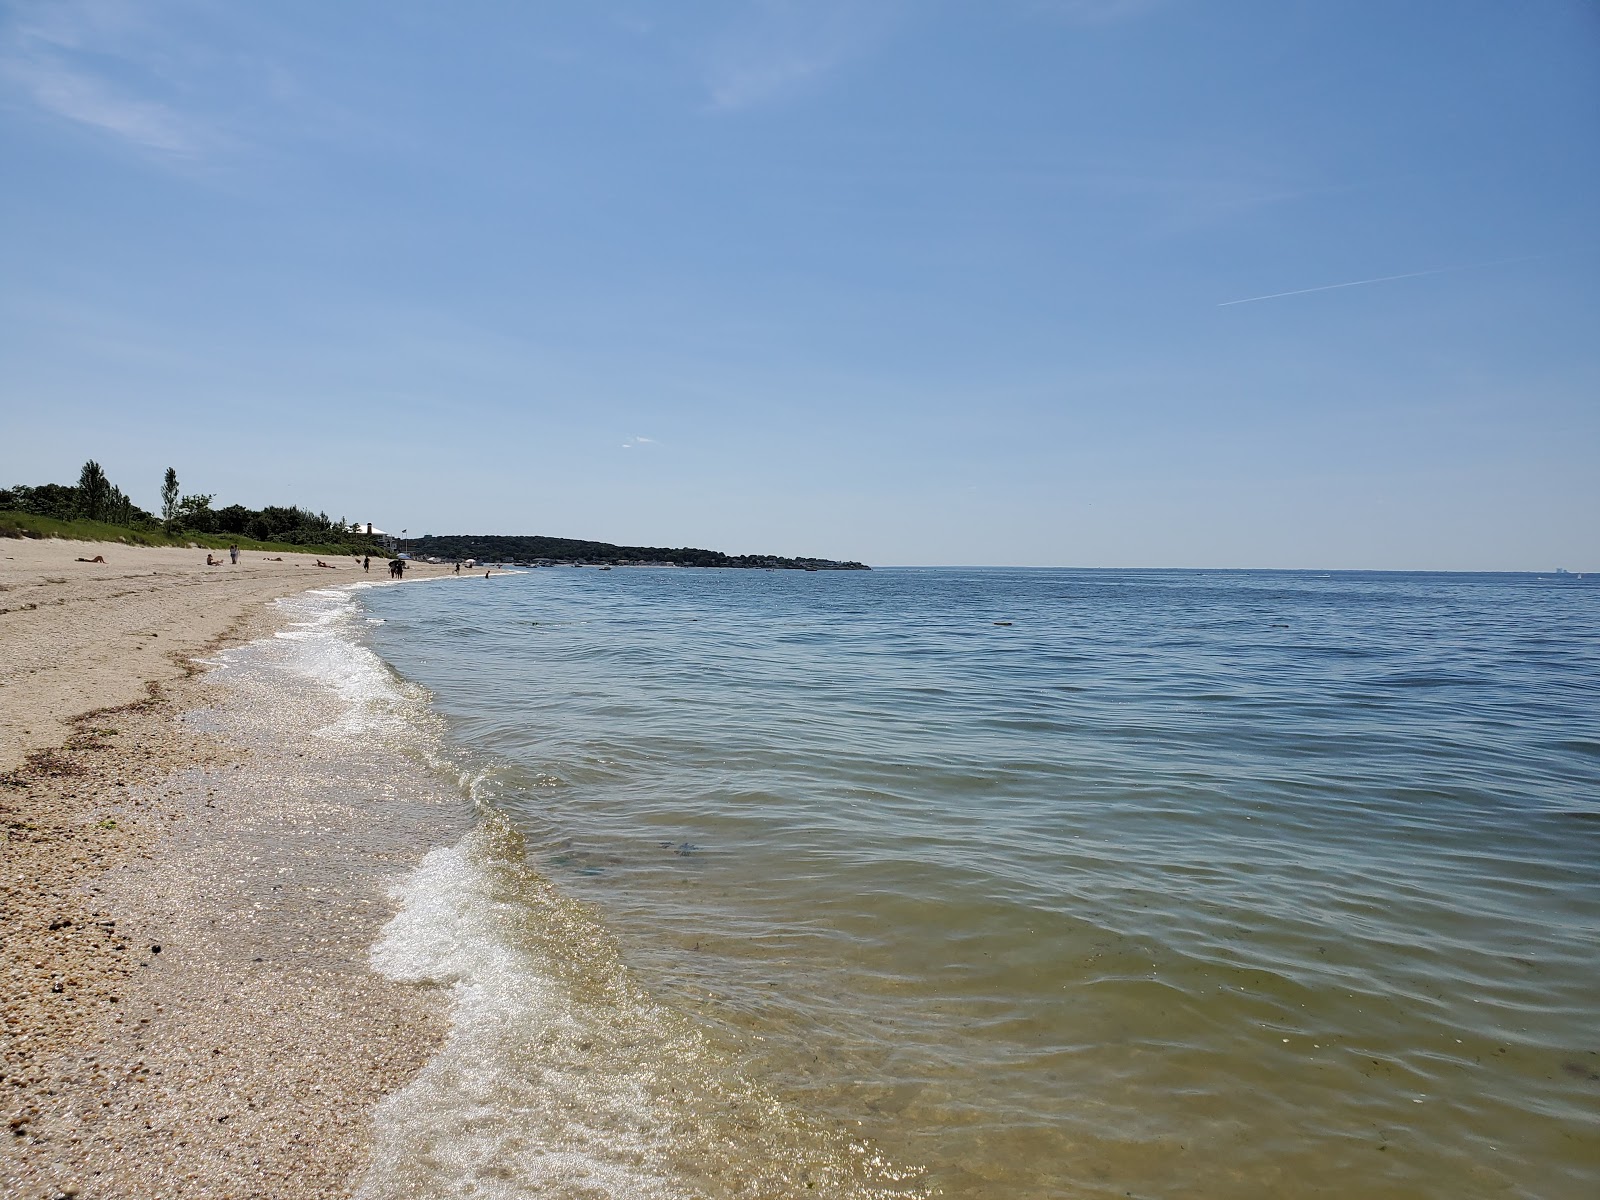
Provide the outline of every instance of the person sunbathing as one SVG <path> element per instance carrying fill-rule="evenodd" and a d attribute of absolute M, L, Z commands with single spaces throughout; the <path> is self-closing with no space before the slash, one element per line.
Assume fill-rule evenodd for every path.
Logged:
<path fill-rule="evenodd" d="M 92 558 L 79 557 L 76 561 L 86 563 L 97 563 L 104 564 L 106 561 L 102 555 L 98 555 Z"/>

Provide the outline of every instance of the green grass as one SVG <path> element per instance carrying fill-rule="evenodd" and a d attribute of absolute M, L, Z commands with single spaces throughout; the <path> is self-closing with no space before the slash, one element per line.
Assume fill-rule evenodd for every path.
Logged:
<path fill-rule="evenodd" d="M 358 544 L 295 545 L 284 543 L 263 541 L 227 534 L 211 534 L 188 531 L 173 536 L 160 529 L 137 529 L 95 521 L 78 519 L 68 521 L 4 510 L 0 515 L 0 537 L 21 538 L 59 538 L 68 540 L 122 543 L 132 545 L 167 547 L 195 546 L 204 549 L 225 549 L 235 543 L 243 550 L 342 556 L 357 553 L 382 554 L 381 550 L 370 550 Z"/>

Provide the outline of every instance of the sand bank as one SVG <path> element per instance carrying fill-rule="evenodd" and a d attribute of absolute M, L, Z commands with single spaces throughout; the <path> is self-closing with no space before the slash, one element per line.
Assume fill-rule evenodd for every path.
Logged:
<path fill-rule="evenodd" d="M 196 673 L 193 656 L 269 634 L 277 620 L 266 600 L 363 576 L 347 559 L 322 570 L 311 557 L 246 555 L 238 567 L 206 568 L 202 552 L 60 542 L 4 541 L 0 555 L 0 730 L 6 763 L 0 778 L 0 976 L 5 1034 L 0 1063 L 0 1194 L 9 1197 L 336 1196 L 350 1193 L 366 1163 L 370 1107 L 426 1062 L 445 1026 L 434 996 L 382 981 L 366 967 L 366 950 L 389 911 L 385 886 L 427 848 L 459 831 L 460 805 L 397 768 L 304 735 L 316 702 L 272 706 Z"/>
<path fill-rule="evenodd" d="M 61 746 L 71 734 L 67 722 L 81 713 L 144 699 L 149 683 L 170 681 L 185 674 L 184 662 L 266 601 L 307 588 L 363 578 L 387 579 L 385 563 L 376 560 L 367 576 L 352 559 L 328 559 L 334 569 L 318 568 L 315 555 L 244 553 L 238 566 L 206 567 L 207 551 L 42 539 L 0 539 L 0 772 L 18 768 L 29 753 Z M 407 577 L 448 573 L 452 568 L 417 564 Z M 104 563 L 80 562 L 100 556 Z"/>

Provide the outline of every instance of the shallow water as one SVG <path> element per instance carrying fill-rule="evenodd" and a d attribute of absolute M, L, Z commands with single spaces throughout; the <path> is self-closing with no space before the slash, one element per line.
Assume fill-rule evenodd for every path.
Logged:
<path fill-rule="evenodd" d="M 427 690 L 447 725 L 433 769 L 455 772 L 485 823 L 466 843 L 430 854 L 376 956 L 384 971 L 453 988 L 457 1033 L 434 1067 L 384 1110 L 384 1156 L 369 1195 L 748 1196 L 1591 1196 L 1600 1192 L 1600 1041 L 1595 1028 L 1600 926 L 1600 589 L 1571 577 L 1213 572 L 895 571 L 864 573 L 554 569 L 366 590 L 349 630 Z"/>

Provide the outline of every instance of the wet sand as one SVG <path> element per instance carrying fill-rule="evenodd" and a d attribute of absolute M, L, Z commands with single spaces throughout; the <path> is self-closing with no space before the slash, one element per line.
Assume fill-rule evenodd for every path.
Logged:
<path fill-rule="evenodd" d="M 238 568 L 205 568 L 204 553 L 55 542 L 0 542 L 0 747 L 0 824 L 6 839 L 0 882 L 0 980 L 3 984 L 0 1193 L 7 1197 L 318 1197 L 350 1194 L 366 1165 L 371 1106 L 415 1074 L 445 1031 L 437 995 L 387 982 L 368 969 L 367 948 L 391 910 L 386 887 L 427 849 L 458 832 L 464 817 L 453 797 L 406 784 L 407 769 L 304 736 L 320 717 L 315 699 L 262 711 L 259 699 L 203 675 L 194 657 L 272 633 L 270 598 L 363 577 L 345 561 L 338 572 L 309 566 L 309 555 L 268 563 L 249 553 Z M 108 564 L 77 564 L 102 553 Z"/>

